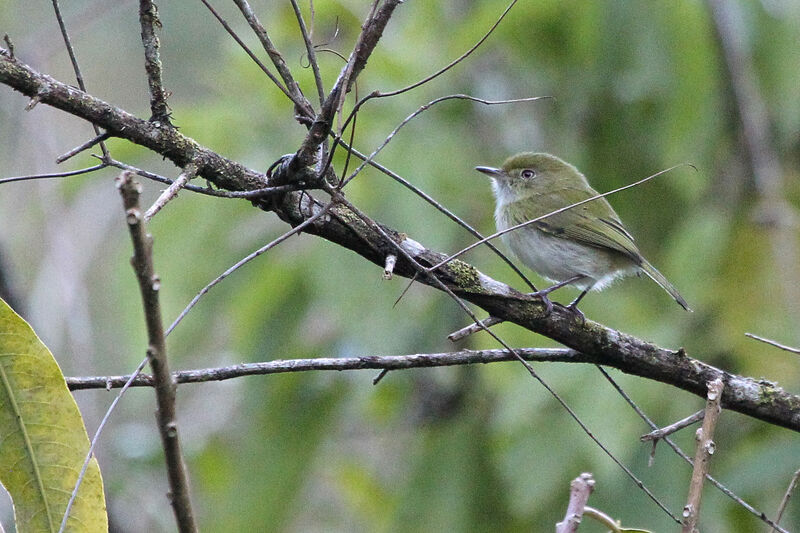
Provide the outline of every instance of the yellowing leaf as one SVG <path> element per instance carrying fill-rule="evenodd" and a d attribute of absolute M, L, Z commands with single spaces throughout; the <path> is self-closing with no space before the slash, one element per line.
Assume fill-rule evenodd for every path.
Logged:
<path fill-rule="evenodd" d="M 89 447 L 89 441 L 81 416 L 58 365 L 50 352 L 27 323 L 0 298 L 0 482 L 9 492 L 14 504 L 16 531 L 21 532 L 57 532 Z M 97 462 L 93 457 L 72 508 L 66 530 L 78 532 L 95 532 L 108 530 L 102 480 Z"/>

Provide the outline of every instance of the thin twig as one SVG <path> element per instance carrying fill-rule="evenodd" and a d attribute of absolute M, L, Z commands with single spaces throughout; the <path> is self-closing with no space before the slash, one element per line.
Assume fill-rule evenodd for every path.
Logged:
<path fill-rule="evenodd" d="M 577 532 L 579 526 L 587 503 L 590 496 L 594 489 L 595 482 L 591 473 L 582 473 L 571 482 L 570 487 L 570 494 L 568 506 L 563 520 L 556 524 L 556 533 L 573 533 Z"/>
<path fill-rule="evenodd" d="M 654 174 L 642 179 L 624 186 L 596 195 L 555 210 L 546 214 L 497 232 L 476 242 L 457 252 L 449 256 L 439 263 L 429 268 L 430 272 L 435 270 L 482 244 L 505 234 L 538 222 L 544 219 L 584 204 L 642 184 L 657 177 L 683 166 L 688 166 L 695 169 L 697 168 L 688 163 L 682 163 L 660 171 Z"/>
<path fill-rule="evenodd" d="M 75 74 L 78 85 L 82 92 L 86 92 L 86 88 L 74 49 L 61 13 L 58 0 L 52 0 L 52 3 L 57 21 Z M 108 158 L 109 154 L 104 142 L 100 142 L 100 146 L 104 157 Z M 93 128 L 96 136 L 100 136 L 101 132 L 98 124 L 92 123 Z"/>
<path fill-rule="evenodd" d="M 64 533 L 70 512 L 78 493 L 81 484 L 84 478 L 100 436 L 116 407 L 126 392 L 141 375 L 141 372 L 149 359 L 145 357 L 134 372 L 123 382 L 121 390 L 110 405 L 102 419 L 93 437 L 88 451 L 68 503 L 59 529 L 59 533 Z M 112 387 L 108 380 L 104 386 L 109 391 Z"/>
<path fill-rule="evenodd" d="M 710 466 L 710 462 L 716 446 L 713 440 L 715 428 L 721 411 L 721 401 L 724 385 L 722 380 L 718 378 L 708 383 L 707 400 L 702 428 L 698 429 L 696 436 L 697 441 L 696 452 L 693 464 L 693 470 L 686 504 L 683 511 L 684 520 L 682 529 L 682 533 L 699 533 L 698 525 L 703 485 Z"/>
<path fill-rule="evenodd" d="M 303 94 L 299 86 L 292 76 L 290 71 L 283 58 L 272 42 L 266 30 L 246 0 L 233 0 L 258 38 L 285 84 L 288 90 L 290 98 L 294 103 L 298 114 L 304 117 L 313 117 L 313 110 L 308 101 Z"/>
<path fill-rule="evenodd" d="M 639 440 L 643 442 L 652 441 L 656 441 L 661 439 L 695 423 L 703 419 L 705 415 L 705 410 L 701 410 L 685 418 L 674 423 L 641 436 Z"/>
<path fill-rule="evenodd" d="M 20 181 L 55 178 L 68 177 L 93 172 L 102 169 L 110 165 L 102 163 L 97 165 L 73 171 L 63 172 L 57 173 L 41 174 L 22 176 L 3 178 L 0 179 L 0 184 Z"/>
<path fill-rule="evenodd" d="M 780 527 L 768 518 L 765 513 L 758 510 L 738 496 L 711 475 L 706 473 L 706 479 L 720 491 L 746 510 L 763 522 L 774 527 L 781 533 L 791 533 Z M 597 367 L 604 376 L 640 417 L 644 422 L 654 430 L 658 429 L 658 427 L 619 386 L 602 366 L 597 365 Z M 692 465 L 692 459 L 676 444 L 668 437 L 664 437 L 663 440 L 672 450 L 688 464 Z"/>
<path fill-rule="evenodd" d="M 623 533 L 623 531 L 612 517 L 605 513 L 597 509 L 590 506 L 585 506 L 583 510 L 583 514 L 585 517 L 589 517 L 600 523 L 609 529 L 611 533 Z M 632 531 L 626 528 L 624 531 Z M 636 531 L 644 531 L 642 530 L 633 530 Z"/>
<path fill-rule="evenodd" d="M 775 523 L 779 524 L 781 520 L 789 500 L 791 497 L 800 479 L 800 470 L 797 470 L 792 477 L 783 497 L 780 505 L 778 509 L 777 515 L 775 519 Z M 771 527 L 771 532 L 773 533 L 777 530 L 775 527 Z"/>
<path fill-rule="evenodd" d="M 208 291 L 223 280 L 229 275 L 247 263 L 279 244 L 293 235 L 299 233 L 304 229 L 326 214 L 332 205 L 332 202 L 326 205 L 319 211 L 302 223 L 293 228 L 274 240 L 243 258 L 230 267 L 202 289 L 191 301 L 167 329 L 167 335 L 180 323 L 187 314 Z"/>
<path fill-rule="evenodd" d="M 170 119 L 170 111 L 167 101 L 168 94 L 163 87 L 162 74 L 162 66 L 160 58 L 160 43 L 156 33 L 156 28 L 162 28 L 155 3 L 151 0 L 139 0 L 139 17 L 141 29 L 141 35 L 145 59 L 145 66 L 150 94 L 151 120 L 167 126 L 172 126 Z"/>
<path fill-rule="evenodd" d="M 745 333 L 745 336 L 762 342 L 778 348 L 782 350 L 797 354 L 800 354 L 800 349 L 781 344 L 773 340 L 769 339 L 750 333 Z"/>
<path fill-rule="evenodd" d="M 175 408 L 176 386 L 169 369 L 159 299 L 160 281 L 154 271 L 152 256 L 152 237 L 146 233 L 139 204 L 140 185 L 132 179 L 133 173 L 124 170 L 117 179 L 117 184 L 122 196 L 124 208 L 134 250 L 132 262 L 142 297 L 148 336 L 147 357 L 153 373 L 158 408 L 156 415 L 166 462 L 170 491 L 169 499 L 174 512 L 179 532 L 196 532 L 196 528 L 189 493 L 188 478 L 179 440 Z"/>
<path fill-rule="evenodd" d="M 239 364 L 221 367 L 179 371 L 173 373 L 173 380 L 180 384 L 201 383 L 234 379 L 246 376 L 315 371 L 382 370 L 404 370 L 408 369 L 508 362 L 516 362 L 516 358 L 510 351 L 503 349 L 465 350 L 453 352 L 401 355 L 368 355 L 357 357 L 316 358 L 304 359 L 280 359 L 262 362 Z M 529 361 L 546 362 L 593 362 L 594 359 L 571 349 L 561 348 L 516 348 L 518 355 Z M 115 376 L 69 377 L 65 379 L 70 390 L 108 389 L 122 387 L 131 376 Z M 152 375 L 139 375 L 131 385 L 135 387 L 153 387 Z"/>
<path fill-rule="evenodd" d="M 76 147 L 64 154 L 56 158 L 55 162 L 58 164 L 62 163 L 76 155 L 111 137 L 110 133 L 105 132 Z"/>
<path fill-rule="evenodd" d="M 302 13 L 296 0 L 290 0 L 305 44 L 310 66 L 313 72 L 319 100 L 320 107 L 324 104 L 325 96 L 323 83 L 320 72 L 312 39 L 306 26 Z M 311 7 L 312 15 L 312 24 L 313 22 L 313 3 Z"/>
<path fill-rule="evenodd" d="M 484 329 L 484 327 L 489 327 L 503 322 L 503 320 L 496 317 L 490 316 L 480 322 L 482 324 L 473 323 L 450 334 L 447 337 L 450 341 L 455 342 Z"/>
<path fill-rule="evenodd" d="M 198 170 L 195 164 L 190 163 L 183 170 L 177 179 L 165 190 L 162 193 L 144 214 L 144 223 L 149 222 L 151 218 L 163 208 L 168 202 L 176 197 L 181 189 L 192 179 L 196 176 Z"/>

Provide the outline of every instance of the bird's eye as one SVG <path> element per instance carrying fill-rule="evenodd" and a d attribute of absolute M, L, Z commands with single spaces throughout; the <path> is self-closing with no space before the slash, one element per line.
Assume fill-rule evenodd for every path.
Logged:
<path fill-rule="evenodd" d="M 522 171 L 521 176 L 526 179 L 530 179 L 534 177 L 535 176 L 535 172 L 530 169 L 526 169 Z"/>

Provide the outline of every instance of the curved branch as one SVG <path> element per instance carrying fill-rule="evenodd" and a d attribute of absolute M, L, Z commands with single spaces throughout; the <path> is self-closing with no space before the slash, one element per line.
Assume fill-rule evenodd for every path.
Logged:
<path fill-rule="evenodd" d="M 722 407 L 800 432 L 800 396 L 789 394 L 772 383 L 731 374 L 691 358 L 683 350 L 671 351 L 588 320 L 583 322 L 572 313 L 559 306 L 547 317 L 542 302 L 486 276 L 470 265 L 455 259 L 437 270 L 437 276 L 449 290 L 500 319 L 512 322 L 551 338 L 595 359 L 600 364 L 617 367 L 627 373 L 663 382 L 705 398 L 707 382 L 719 377 L 725 384 Z M 182 166 L 193 160 L 198 166 L 198 174 L 222 188 L 233 190 L 250 190 L 303 179 L 305 168 L 294 171 L 289 164 L 277 166 L 274 182 L 262 174 L 221 156 L 172 129 L 159 127 L 45 75 L 39 74 L 10 56 L 8 52 L 0 47 L 0 82 L 42 102 L 99 125 L 113 135 L 146 147 Z M 378 224 L 367 224 L 343 204 L 331 208 L 331 216 L 316 219 L 305 231 L 354 251 L 383 269 L 387 255 L 397 255 L 395 244 L 386 241 L 387 234 L 418 263 L 430 267 L 447 259 L 446 255 L 428 249 L 393 228 Z M 285 195 L 282 201 L 254 200 L 255 204 L 262 209 L 276 212 L 281 219 L 295 226 L 314 216 L 321 207 L 312 204 L 305 193 L 293 192 Z M 413 279 L 417 271 L 405 257 L 398 256 L 393 273 Z M 433 280 L 426 278 L 418 281 L 433 285 Z"/>

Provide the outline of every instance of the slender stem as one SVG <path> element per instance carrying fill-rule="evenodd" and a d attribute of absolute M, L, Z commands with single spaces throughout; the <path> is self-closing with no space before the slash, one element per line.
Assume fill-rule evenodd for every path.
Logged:
<path fill-rule="evenodd" d="M 55 162 L 58 164 L 62 163 L 78 154 L 111 137 L 110 133 L 106 132 L 96 136 L 88 141 L 84 143 L 64 154 L 56 158 Z"/>
<path fill-rule="evenodd" d="M 149 359 L 144 358 L 132 375 L 127 376 L 119 393 L 112 402 L 102 419 L 91 441 L 89 449 L 86 456 L 74 488 L 62 519 L 61 525 L 59 529 L 59 533 L 63 533 L 65 529 L 70 512 L 78 493 L 81 484 L 84 478 L 100 436 L 116 407 L 126 392 L 141 375 L 141 372 Z M 109 390 L 113 388 L 106 382 L 105 388 Z"/>
<path fill-rule="evenodd" d="M 52 0 L 52 2 L 56 18 L 74 71 L 78 85 L 82 92 L 86 92 L 86 87 L 83 78 L 72 43 L 61 13 L 58 0 Z M 101 149 L 105 158 L 110 157 L 104 142 L 100 142 Z M 92 126 L 95 132 L 96 136 L 100 136 L 101 132 L 99 126 L 93 123 Z"/>
<path fill-rule="evenodd" d="M 290 0 L 305 44 L 309 62 L 314 75 L 320 106 L 324 105 L 325 96 L 324 91 L 324 87 L 319 68 L 314 46 L 298 4 L 296 0 Z M 313 15 L 312 17 L 312 25 L 313 23 Z"/>
<path fill-rule="evenodd" d="M 157 213 L 170 201 L 176 197 L 181 189 L 185 187 L 189 181 L 195 177 L 197 173 L 197 166 L 190 162 L 184 169 L 176 180 L 165 190 L 161 194 L 152 205 L 144 214 L 144 222 L 148 222 Z"/>
<path fill-rule="evenodd" d="M 175 404 L 177 388 L 169 369 L 159 298 L 160 280 L 154 272 L 152 250 L 152 238 L 145 230 L 141 209 L 139 205 L 140 185 L 132 179 L 133 173 L 124 170 L 117 179 L 117 184 L 121 193 L 134 250 L 132 262 L 142 297 L 148 336 L 147 357 L 152 370 L 158 408 L 156 415 L 167 467 L 170 490 L 169 499 L 173 509 L 178 527 L 181 532 L 196 532 L 196 528 L 189 493 L 188 477 L 179 441 Z"/>
<path fill-rule="evenodd" d="M 0 184 L 20 181 L 55 178 L 68 177 L 93 172 L 109 166 L 108 164 L 102 163 L 97 165 L 73 171 L 55 173 L 20 176 L 4 178 L 0 179 Z"/>

